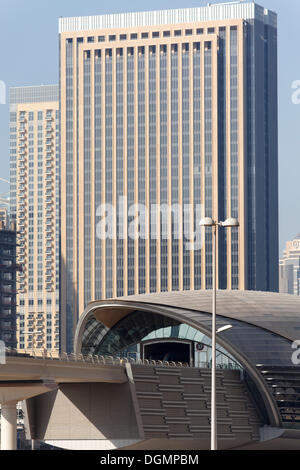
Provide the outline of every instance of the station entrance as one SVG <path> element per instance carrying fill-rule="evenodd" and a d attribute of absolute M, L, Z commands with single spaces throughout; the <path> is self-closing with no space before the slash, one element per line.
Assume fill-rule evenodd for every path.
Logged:
<path fill-rule="evenodd" d="M 189 343 L 178 342 L 168 341 L 162 342 L 156 342 L 148 344 L 144 344 L 143 350 L 144 354 L 143 353 L 144 359 L 150 360 L 174 362 L 180 362 L 190 364 L 191 360 L 191 344 Z"/>

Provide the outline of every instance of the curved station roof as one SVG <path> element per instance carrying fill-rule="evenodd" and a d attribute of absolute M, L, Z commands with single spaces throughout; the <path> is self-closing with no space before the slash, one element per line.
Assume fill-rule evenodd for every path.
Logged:
<path fill-rule="evenodd" d="M 290 373 L 295 377 L 299 371 L 292 363 L 292 343 L 300 337 L 300 297 L 283 294 L 248 291 L 228 291 L 217 291 L 217 328 L 230 324 L 232 328 L 228 329 L 217 335 L 217 343 L 234 357 L 254 382 L 263 399 L 270 424 L 281 427 L 284 422 L 296 424 L 298 412 L 287 411 L 289 406 L 297 407 L 300 396 L 286 398 L 284 384 L 289 379 L 283 374 Z M 182 324 L 187 325 L 211 337 L 212 290 L 145 294 L 91 302 L 79 320 L 75 337 L 75 351 L 96 354 L 100 351 L 99 346 L 109 342 L 117 347 L 115 338 L 127 338 L 127 345 L 136 343 L 156 328 Z M 281 394 L 278 398 L 278 385 L 279 381 L 281 385 Z M 118 336 L 113 337 L 113 331 L 118 331 Z"/>

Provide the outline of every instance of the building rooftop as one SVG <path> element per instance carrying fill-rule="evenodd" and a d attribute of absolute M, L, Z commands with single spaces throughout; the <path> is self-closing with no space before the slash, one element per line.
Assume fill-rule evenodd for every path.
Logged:
<path fill-rule="evenodd" d="M 133 12 L 114 14 L 76 17 L 62 18 L 59 19 L 59 33 L 78 31 L 97 30 L 101 29 L 120 28 L 143 27 L 157 25 L 198 22 L 213 21 L 242 18 L 246 20 L 255 18 L 277 27 L 277 16 L 274 12 L 267 10 L 253 2 L 227 2 L 229 3 L 209 4 L 206 6 L 193 8 L 173 9 Z"/>

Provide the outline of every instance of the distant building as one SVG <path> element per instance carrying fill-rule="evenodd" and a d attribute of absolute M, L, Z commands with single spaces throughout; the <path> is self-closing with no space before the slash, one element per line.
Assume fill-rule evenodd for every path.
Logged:
<path fill-rule="evenodd" d="M 45 349 L 57 351 L 59 347 L 59 170 L 59 89 L 57 85 L 10 88 L 10 94 L 10 210 L 11 220 L 15 220 L 18 233 L 17 261 L 25 267 L 18 277 L 18 326 L 17 338 L 19 349 Z"/>
<path fill-rule="evenodd" d="M 0 340 L 5 342 L 6 347 L 16 348 L 16 273 L 18 267 L 16 264 L 16 232 L 13 225 L 9 228 L 5 227 L 3 221 L 0 221 Z"/>
<path fill-rule="evenodd" d="M 287 241 L 286 248 L 283 253 L 283 257 L 280 261 L 279 268 L 280 293 L 287 293 L 295 295 L 300 295 L 300 234 L 298 234 L 293 241 Z"/>

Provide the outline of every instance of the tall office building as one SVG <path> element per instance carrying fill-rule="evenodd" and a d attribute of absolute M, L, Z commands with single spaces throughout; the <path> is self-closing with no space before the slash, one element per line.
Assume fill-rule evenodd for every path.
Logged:
<path fill-rule="evenodd" d="M 295 295 L 300 295 L 300 233 L 295 239 L 286 243 L 286 248 L 283 253 L 283 256 L 279 264 L 279 288 L 281 293 L 287 293 Z"/>
<path fill-rule="evenodd" d="M 13 88 L 10 91 L 10 175 L 11 219 L 16 221 L 18 236 L 17 258 L 24 270 L 18 274 L 17 285 L 18 292 L 17 299 L 18 308 L 17 329 L 18 349 L 43 348 L 54 350 L 59 350 L 59 99 L 59 89 L 56 85 Z"/>
<path fill-rule="evenodd" d="M 196 8 L 60 19 L 61 155 L 62 201 L 62 267 L 63 345 L 72 348 L 72 334 L 78 318 L 90 300 L 148 292 L 195 289 L 208 289 L 212 287 L 212 235 L 209 227 L 201 241 L 198 224 L 201 214 L 221 221 L 230 216 L 239 218 L 240 228 L 227 231 L 220 229 L 218 243 L 218 288 L 278 291 L 277 99 L 277 15 L 253 3 L 234 3 Z"/>

